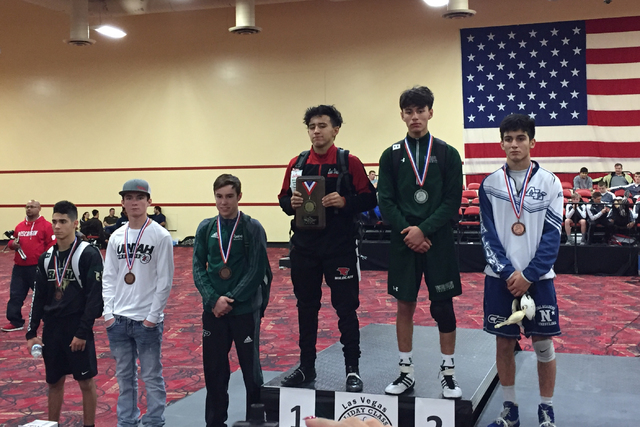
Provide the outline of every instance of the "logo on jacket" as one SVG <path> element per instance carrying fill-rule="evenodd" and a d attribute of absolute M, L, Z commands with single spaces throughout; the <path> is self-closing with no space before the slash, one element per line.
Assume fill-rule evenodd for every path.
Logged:
<path fill-rule="evenodd" d="M 329 177 L 333 176 L 337 176 L 339 175 L 339 171 L 334 167 L 332 167 L 328 169 L 327 176 Z"/>
<path fill-rule="evenodd" d="M 340 267 L 336 269 L 339 273 L 340 275 L 335 277 L 334 279 L 337 280 L 346 280 L 351 279 L 355 276 L 353 274 L 349 274 L 350 270 L 350 268 L 342 267 Z"/>
<path fill-rule="evenodd" d="M 534 187 L 529 187 L 527 191 L 527 197 L 531 197 L 534 200 L 544 200 L 544 197 L 548 194 L 541 190 Z"/>

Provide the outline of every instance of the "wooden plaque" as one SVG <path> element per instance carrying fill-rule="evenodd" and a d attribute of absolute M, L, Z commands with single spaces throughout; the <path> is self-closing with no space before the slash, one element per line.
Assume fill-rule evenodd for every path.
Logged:
<path fill-rule="evenodd" d="M 296 190 L 302 194 L 303 202 L 301 207 L 296 210 L 296 227 L 300 229 L 324 229 L 326 225 L 326 211 L 321 201 L 325 194 L 325 178 L 322 176 L 303 176 L 296 179 Z"/>

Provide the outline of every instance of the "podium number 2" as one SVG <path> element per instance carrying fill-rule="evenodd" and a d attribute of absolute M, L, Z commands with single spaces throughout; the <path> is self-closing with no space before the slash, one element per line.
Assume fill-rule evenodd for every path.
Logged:
<path fill-rule="evenodd" d="M 433 421 L 435 423 L 435 427 L 442 427 L 443 422 L 442 421 L 440 417 L 436 416 L 430 416 L 427 418 L 427 422 L 429 422 Z"/>
<path fill-rule="evenodd" d="M 301 427 L 300 424 L 300 406 L 298 405 L 296 406 L 294 406 L 291 410 L 292 413 L 295 412 L 295 425 L 291 427 Z"/>

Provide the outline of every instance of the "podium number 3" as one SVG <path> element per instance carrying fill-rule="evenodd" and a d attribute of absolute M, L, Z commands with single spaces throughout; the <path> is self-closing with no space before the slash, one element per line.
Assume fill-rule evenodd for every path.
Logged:
<path fill-rule="evenodd" d="M 294 407 L 291 410 L 292 413 L 295 412 L 295 425 L 291 427 L 301 427 L 300 424 L 300 411 L 301 413 L 300 406 L 298 405 Z"/>

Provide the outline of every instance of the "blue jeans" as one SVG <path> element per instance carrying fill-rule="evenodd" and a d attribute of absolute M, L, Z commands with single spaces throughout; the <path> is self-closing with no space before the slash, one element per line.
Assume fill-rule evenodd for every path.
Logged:
<path fill-rule="evenodd" d="M 166 404 L 166 397 L 165 384 L 162 374 L 162 365 L 160 361 L 163 326 L 162 322 L 151 328 L 144 326 L 142 321 L 137 321 L 121 316 L 115 316 L 115 322 L 107 328 L 111 352 L 116 361 L 116 375 L 119 387 L 119 396 L 117 406 L 118 427 L 138 426 L 140 414 L 137 401 L 138 395 L 137 370 L 136 358 L 140 360 L 141 377 L 145 384 L 147 395 L 147 412 L 142 418 L 142 424 L 150 426 L 164 426 L 165 422 L 164 412 Z"/>

